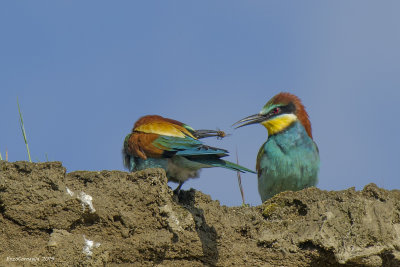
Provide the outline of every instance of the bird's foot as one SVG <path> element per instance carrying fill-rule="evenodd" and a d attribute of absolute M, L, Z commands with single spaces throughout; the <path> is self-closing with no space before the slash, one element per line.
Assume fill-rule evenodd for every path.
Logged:
<path fill-rule="evenodd" d="M 179 182 L 179 183 L 178 187 L 174 190 L 173 191 L 174 195 L 180 196 L 179 195 L 179 193 L 181 188 L 183 184 L 183 182 Z"/>

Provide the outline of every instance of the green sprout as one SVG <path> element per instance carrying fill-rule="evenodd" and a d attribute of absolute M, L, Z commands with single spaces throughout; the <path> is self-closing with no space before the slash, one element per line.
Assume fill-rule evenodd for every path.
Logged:
<path fill-rule="evenodd" d="M 32 162 L 30 153 L 28 144 L 26 136 L 26 134 L 24 126 L 22 114 L 20 109 L 19 100 L 18 102 L 18 98 L 17 96 L 17 101 L 18 109 L 20 117 L 20 123 L 21 129 L 24 139 L 24 141 L 26 145 L 29 161 L 30 162 Z"/>

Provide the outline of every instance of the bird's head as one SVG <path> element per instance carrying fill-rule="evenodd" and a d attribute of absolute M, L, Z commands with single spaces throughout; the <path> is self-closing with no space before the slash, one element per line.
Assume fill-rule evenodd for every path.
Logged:
<path fill-rule="evenodd" d="M 259 113 L 247 117 L 235 123 L 234 125 L 238 125 L 234 128 L 239 128 L 248 125 L 258 123 L 262 124 L 268 131 L 269 136 L 276 134 L 286 129 L 293 123 L 298 120 L 304 127 L 309 136 L 312 138 L 311 125 L 309 120 L 308 115 L 300 99 L 296 96 L 292 94 L 283 92 L 276 95 L 267 102 Z"/>

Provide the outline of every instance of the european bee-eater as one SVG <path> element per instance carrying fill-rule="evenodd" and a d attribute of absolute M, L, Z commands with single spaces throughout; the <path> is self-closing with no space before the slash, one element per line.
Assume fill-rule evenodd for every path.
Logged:
<path fill-rule="evenodd" d="M 319 166 L 320 161 L 318 148 L 312 137 L 311 125 L 306 110 L 298 97 L 289 93 L 279 93 L 269 100 L 258 114 L 249 116 L 235 123 L 236 128 L 251 124 L 260 123 L 268 130 L 268 140 L 260 147 L 257 157 L 256 168 L 258 175 L 258 190 L 263 202 L 278 193 L 289 190 L 294 191 L 317 185 Z"/>
<path fill-rule="evenodd" d="M 131 171 L 136 171 L 148 168 L 163 168 L 166 172 L 168 180 L 179 183 L 174 192 L 178 193 L 182 185 L 187 179 L 198 177 L 200 168 L 221 167 L 236 171 L 256 173 L 255 172 L 239 165 L 220 159 L 228 155 L 228 150 L 207 146 L 197 139 L 214 136 L 221 138 L 225 136 L 225 132 L 210 130 L 195 130 L 191 127 L 181 122 L 156 115 L 148 115 L 141 118 L 135 123 L 131 133 L 125 137 L 123 149 L 124 166 Z"/>

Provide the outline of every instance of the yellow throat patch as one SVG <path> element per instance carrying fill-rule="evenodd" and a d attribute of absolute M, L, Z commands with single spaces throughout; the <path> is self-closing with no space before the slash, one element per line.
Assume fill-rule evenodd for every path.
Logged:
<path fill-rule="evenodd" d="M 289 126 L 291 124 L 297 120 L 297 116 L 293 114 L 284 114 L 279 116 L 278 116 L 269 120 L 265 121 L 261 123 L 268 131 L 268 135 L 270 136 L 275 134 L 283 130 Z"/>

